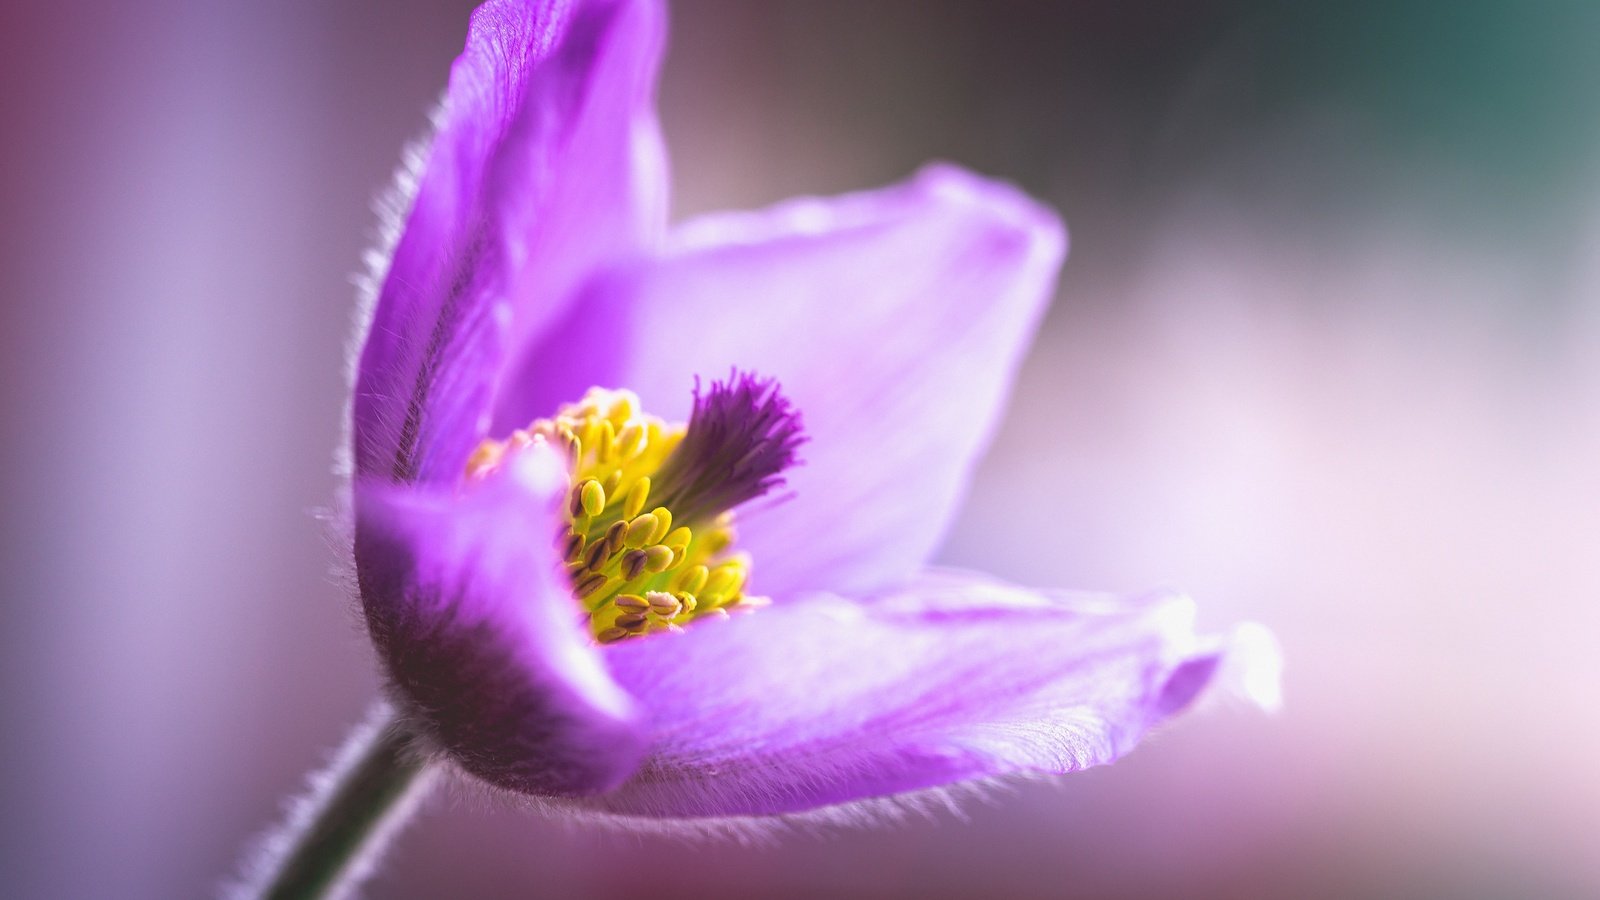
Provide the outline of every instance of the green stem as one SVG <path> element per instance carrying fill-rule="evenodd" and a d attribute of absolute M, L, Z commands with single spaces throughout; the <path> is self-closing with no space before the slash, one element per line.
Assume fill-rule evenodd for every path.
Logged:
<path fill-rule="evenodd" d="M 366 723 L 352 735 L 329 770 L 317 779 L 311 795 L 300 802 L 282 831 L 271 839 L 263 856 L 260 886 L 252 895 L 273 900 L 303 900 L 341 896 L 369 875 L 385 844 L 402 828 L 432 779 L 427 759 L 414 749 L 414 737 L 388 704 L 380 704 Z"/>

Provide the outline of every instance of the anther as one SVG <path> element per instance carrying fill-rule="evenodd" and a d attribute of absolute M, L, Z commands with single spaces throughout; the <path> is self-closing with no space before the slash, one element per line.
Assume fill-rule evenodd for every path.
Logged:
<path fill-rule="evenodd" d="M 587 599 L 600 591 L 609 581 L 608 577 L 602 573 L 594 572 L 585 576 L 574 585 L 574 591 L 580 598 Z"/>
<path fill-rule="evenodd" d="M 703 546 L 705 552 L 709 555 L 715 555 L 728 547 L 732 542 L 732 536 L 726 527 L 719 527 L 706 535 Z"/>
<path fill-rule="evenodd" d="M 651 485 L 651 479 L 647 476 L 642 476 L 629 488 L 623 507 L 625 518 L 632 519 L 640 514 L 648 497 Z"/>
<path fill-rule="evenodd" d="M 612 524 L 606 532 L 605 541 L 608 555 L 615 555 L 623 546 L 628 524 L 622 520 Z"/>
<path fill-rule="evenodd" d="M 621 567 L 621 574 L 625 580 L 630 581 L 636 578 L 643 573 L 648 562 L 648 555 L 643 550 L 631 550 L 622 556 Z"/>
<path fill-rule="evenodd" d="M 684 571 L 678 580 L 678 589 L 691 594 L 698 594 L 705 586 L 709 573 L 706 565 L 696 565 Z"/>
<path fill-rule="evenodd" d="M 583 534 L 569 532 L 565 539 L 563 550 L 563 558 L 567 563 L 577 562 L 582 558 L 585 547 L 585 538 Z"/>
<path fill-rule="evenodd" d="M 644 429 L 638 422 L 629 422 L 619 433 L 616 439 L 617 455 L 621 460 L 630 460 L 643 450 L 646 442 L 646 434 Z"/>
<path fill-rule="evenodd" d="M 638 398 L 632 391 L 624 390 L 618 390 L 611 393 L 613 399 L 608 414 L 609 420 L 620 427 L 624 424 L 634 419 L 637 414 Z"/>
<path fill-rule="evenodd" d="M 606 504 L 606 494 L 601 484 L 593 479 L 587 479 L 581 487 L 581 507 L 583 512 L 591 517 L 598 515 L 604 508 Z"/>
<path fill-rule="evenodd" d="M 709 594 L 726 594 L 737 589 L 742 579 L 739 568 L 731 565 L 722 565 L 711 573 L 705 586 L 705 592 Z"/>
<path fill-rule="evenodd" d="M 652 604 L 643 597 L 633 594 L 620 594 L 613 601 L 617 608 L 625 612 L 641 612 L 652 608 Z"/>
<path fill-rule="evenodd" d="M 693 537 L 692 531 L 688 527 L 680 526 L 667 534 L 660 542 L 675 550 L 681 551 L 687 548 Z"/>
<path fill-rule="evenodd" d="M 624 542 L 629 548 L 640 548 L 652 542 L 652 538 L 659 525 L 659 519 L 652 513 L 640 516 L 627 523 Z"/>
<path fill-rule="evenodd" d="M 647 542 L 652 544 L 661 542 L 671 529 L 672 519 L 672 514 L 670 510 L 664 507 L 657 507 L 651 512 L 657 523 Z"/>
<path fill-rule="evenodd" d="M 600 570 L 611 555 L 608 541 L 602 540 L 590 545 L 583 559 L 585 567 L 592 570 Z"/>
<path fill-rule="evenodd" d="M 645 594 L 645 599 L 651 611 L 666 618 L 671 618 L 679 613 L 682 608 L 682 604 L 676 597 L 666 592 L 652 591 Z"/>
<path fill-rule="evenodd" d="M 675 562 L 677 555 L 672 549 L 662 545 L 653 545 L 644 549 L 646 570 L 652 573 L 659 573 L 667 570 Z"/>

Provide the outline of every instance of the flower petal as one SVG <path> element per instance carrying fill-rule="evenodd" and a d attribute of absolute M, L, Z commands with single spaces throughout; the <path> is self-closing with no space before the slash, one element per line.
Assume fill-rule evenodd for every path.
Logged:
<path fill-rule="evenodd" d="M 495 785 L 525 793 L 577 796 L 610 789 L 632 772 L 646 747 L 634 704 L 607 673 L 593 644 L 576 620 L 574 603 L 553 544 L 567 475 L 551 451 L 535 447 L 520 454 L 508 467 L 461 493 L 369 482 L 357 487 L 356 559 L 364 611 L 375 643 L 402 704 L 416 713 L 427 734 L 467 771 Z"/>
<path fill-rule="evenodd" d="M 681 635 L 625 642 L 607 651 L 612 671 L 645 705 L 656 743 L 638 773 L 615 792 L 582 801 L 584 806 L 628 816 L 715 817 L 782 814 L 994 776 L 1065 773 L 1114 760 L 1129 751 L 1153 727 L 1194 700 L 1216 677 L 1231 644 L 1195 636 L 1190 601 L 1168 594 L 1130 602 L 1094 595 L 1046 596 L 965 574 L 935 571 L 869 605 L 818 597 L 690 627 Z M 1274 651 L 1258 645 L 1255 671 L 1270 669 Z"/>
<path fill-rule="evenodd" d="M 687 416 L 694 375 L 721 376 L 733 366 L 775 378 L 803 415 L 810 442 L 801 450 L 803 464 L 786 474 L 794 499 L 770 509 L 756 507 L 741 515 L 741 543 L 756 559 L 757 590 L 777 595 L 811 588 L 857 593 L 897 582 L 920 568 L 941 537 L 971 467 L 997 423 L 1004 394 L 1052 289 L 1064 250 L 1064 234 L 1056 217 L 1017 191 L 948 166 L 932 166 L 898 187 L 834 198 L 794 200 L 762 212 L 715 215 L 681 227 L 664 258 L 599 278 L 573 312 L 595 326 L 594 334 L 565 333 L 558 343 L 612 358 L 617 368 L 599 377 L 591 367 L 547 370 L 542 383 L 575 398 L 588 386 L 580 380 L 606 376 L 640 394 L 649 410 L 672 420 Z"/>
<path fill-rule="evenodd" d="M 638 252 L 656 241 L 665 216 L 664 156 L 651 104 L 664 27 L 657 0 L 591 0 L 576 3 L 491 1 L 474 12 L 465 49 L 452 68 L 449 88 L 416 193 L 383 280 L 358 367 L 353 415 L 355 471 L 400 480 L 454 480 L 469 451 L 486 429 L 504 356 L 539 333 L 561 312 L 573 281 L 602 259 Z"/>

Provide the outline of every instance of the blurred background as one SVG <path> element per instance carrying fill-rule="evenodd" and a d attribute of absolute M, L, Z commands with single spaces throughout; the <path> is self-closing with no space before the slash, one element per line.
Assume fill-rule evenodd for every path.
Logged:
<path fill-rule="evenodd" d="M 1017 182 L 1063 211 L 1074 238 L 1061 288 L 944 558 L 1030 583 L 1121 590 L 1178 584 L 1200 600 L 1206 626 L 1256 618 L 1276 630 L 1287 653 L 1286 710 L 1274 718 L 1224 708 L 1180 721 L 1119 764 L 994 799 L 954 817 L 765 847 L 695 846 L 587 831 L 446 798 L 400 840 L 370 897 L 1594 896 L 1600 886 L 1600 176 L 1600 4 L 1530 2 L 903 2 L 680 0 L 660 95 L 681 214 L 870 187 L 940 156 Z M 26 898 L 206 897 L 376 694 L 375 667 L 313 511 L 332 497 L 331 451 L 339 436 L 352 274 L 372 232 L 369 205 L 440 90 L 464 35 L 469 2 L 150 2 L 6 5 L 0 16 L 1 411 L 5 451 L 1 894 Z"/>

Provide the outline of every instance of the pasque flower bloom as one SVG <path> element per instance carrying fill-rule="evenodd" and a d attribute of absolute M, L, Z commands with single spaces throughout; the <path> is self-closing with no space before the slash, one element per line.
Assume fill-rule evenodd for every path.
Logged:
<path fill-rule="evenodd" d="M 493 0 L 475 12 L 430 144 L 413 167 L 411 194 L 380 267 L 352 404 L 354 553 L 364 614 L 400 707 L 429 742 L 475 778 L 508 790 L 620 816 L 690 818 L 786 814 L 1010 774 L 1064 773 L 1113 760 L 1230 671 L 1255 671 L 1258 699 L 1275 689 L 1270 653 L 1239 636 L 1198 637 L 1188 600 L 1163 593 L 1132 600 L 1026 590 L 980 575 L 926 567 L 996 421 L 1010 378 L 1052 290 L 1066 244 L 1058 219 L 1015 189 L 942 165 L 883 190 L 666 224 L 666 168 L 652 103 L 665 15 L 652 0 Z"/>

